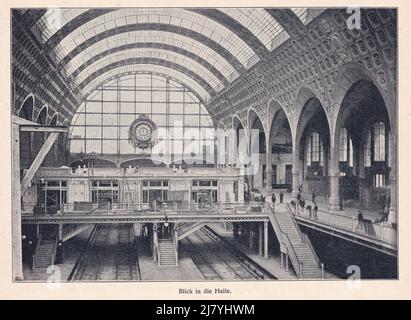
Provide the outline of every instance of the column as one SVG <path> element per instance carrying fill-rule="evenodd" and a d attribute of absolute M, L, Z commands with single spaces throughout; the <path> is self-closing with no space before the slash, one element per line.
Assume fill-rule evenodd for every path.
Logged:
<path fill-rule="evenodd" d="M 299 191 L 299 177 L 300 173 L 298 169 L 294 169 L 294 165 L 293 164 L 292 173 L 292 197 L 295 198 L 296 198 Z"/>
<path fill-rule="evenodd" d="M 264 223 L 264 258 L 267 259 L 268 259 L 268 223 L 266 220 Z"/>
<path fill-rule="evenodd" d="M 20 138 L 19 125 L 13 123 L 12 126 L 12 175 L 11 174 L 12 182 L 12 236 L 12 269 L 13 281 L 19 281 L 23 280 L 22 253 L 22 244 L 21 221 L 21 196 L 20 173 Z"/>
<path fill-rule="evenodd" d="M 263 223 L 259 223 L 259 255 L 262 256 L 263 256 Z"/>
<path fill-rule="evenodd" d="M 330 168 L 329 170 L 330 188 L 329 205 L 331 210 L 340 210 L 339 193 L 339 170 L 332 169 Z"/>
<path fill-rule="evenodd" d="M 272 154 L 270 149 L 268 145 L 267 147 L 266 154 L 266 186 L 265 186 L 267 191 L 271 191 L 272 189 Z"/>
<path fill-rule="evenodd" d="M 281 258 L 280 263 L 280 267 L 283 268 L 284 266 L 284 256 L 283 252 L 280 251 L 280 260 Z"/>
<path fill-rule="evenodd" d="M 242 175 L 238 180 L 238 202 L 240 203 L 244 203 L 244 178 Z"/>
<path fill-rule="evenodd" d="M 389 152 L 388 157 L 389 161 L 388 162 L 391 168 L 390 175 L 389 173 L 390 181 L 390 194 L 391 192 L 390 210 L 388 220 L 389 223 L 393 223 L 397 224 L 397 187 L 398 189 L 397 180 L 397 173 L 398 175 L 397 166 L 397 139 L 394 130 L 389 136 Z"/>
<path fill-rule="evenodd" d="M 59 236 L 58 240 L 61 241 L 62 241 L 63 237 L 63 228 L 64 224 L 60 224 L 58 225 L 59 229 L 59 231 L 58 238 Z"/>

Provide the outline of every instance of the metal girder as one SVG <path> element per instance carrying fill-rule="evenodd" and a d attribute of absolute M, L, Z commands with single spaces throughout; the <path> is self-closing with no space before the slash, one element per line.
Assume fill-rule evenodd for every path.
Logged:
<path fill-rule="evenodd" d="M 88 76 L 84 81 L 80 83 L 79 88 L 81 89 L 85 87 L 86 85 L 99 76 L 113 69 L 123 66 L 131 65 L 136 64 L 149 64 L 158 65 L 173 69 L 178 71 L 186 75 L 191 78 L 201 86 L 212 96 L 216 94 L 215 90 L 211 86 L 210 84 L 201 77 L 196 74 L 192 71 L 179 64 L 173 62 L 155 58 L 132 58 L 115 62 L 100 69 Z"/>
<path fill-rule="evenodd" d="M 169 76 L 169 75 L 159 72 L 152 72 L 153 73 L 151 74 L 159 75 L 163 77 L 168 78 L 178 83 L 183 86 L 184 86 L 194 94 L 205 107 L 206 105 L 206 101 L 190 86 L 177 78 Z M 145 71 L 131 71 L 127 72 L 121 72 L 104 80 L 104 82 L 108 82 L 118 77 L 137 74 L 150 74 L 151 72 Z M 99 86 L 102 84 L 98 84 L 89 91 L 84 93 L 84 97 L 86 97 Z M 106 160 L 108 159 L 104 159 L 102 160 Z M 107 161 L 111 161 L 113 160 L 109 160 Z"/>
<path fill-rule="evenodd" d="M 118 9 L 110 9 L 103 8 L 99 9 L 90 9 L 71 20 L 50 37 L 46 42 L 43 47 L 46 52 L 55 46 L 63 39 L 77 28 L 87 22 L 100 16 L 116 10 Z"/>
<path fill-rule="evenodd" d="M 246 70 L 245 68 L 237 58 L 221 45 L 208 37 L 198 32 L 185 28 L 177 26 L 158 23 L 139 23 L 135 24 L 130 24 L 107 30 L 96 35 L 88 39 L 79 45 L 64 57 L 57 67 L 63 68 L 68 62 L 87 48 L 92 45 L 111 36 L 129 32 L 142 30 L 147 31 L 151 30 L 158 31 L 162 31 L 174 33 L 192 38 L 202 43 L 219 54 L 223 58 L 232 65 L 237 72 L 242 73 Z"/>
<path fill-rule="evenodd" d="M 269 51 L 259 39 L 248 29 L 236 20 L 229 16 L 223 12 L 216 9 L 209 9 L 197 8 L 195 9 L 188 9 L 188 10 L 204 16 L 215 21 L 220 24 L 226 27 L 235 34 L 247 44 L 258 55 L 260 59 L 266 59 L 269 55 Z"/>
<path fill-rule="evenodd" d="M 68 132 L 68 130 L 67 126 L 50 126 L 52 125 L 46 126 L 43 125 L 41 126 L 21 125 L 20 127 L 20 131 L 23 132 L 64 132 L 62 133 Z"/>
<path fill-rule="evenodd" d="M 295 216 L 296 222 L 300 225 L 313 229 L 317 231 L 325 233 L 342 239 L 368 248 L 393 256 L 397 256 L 397 249 L 393 246 L 377 239 L 373 239 L 368 237 L 352 233 L 353 232 L 336 227 L 331 226 L 326 224 L 312 221 L 305 219 L 301 217 Z"/>
<path fill-rule="evenodd" d="M 195 222 L 202 222 L 206 223 L 221 222 L 225 221 L 230 222 L 239 222 L 268 221 L 268 215 L 263 213 L 218 213 L 220 212 L 204 214 L 195 213 L 191 214 L 169 214 L 165 215 L 157 212 L 152 214 L 143 213 L 143 214 L 131 212 L 128 214 L 110 214 L 104 213 L 91 215 L 84 211 L 83 215 L 79 212 L 73 212 L 73 214 L 67 212 L 64 215 L 44 216 L 22 215 L 22 224 L 64 224 L 68 223 L 83 224 L 108 223 L 162 223 L 167 222 L 172 223 Z"/>
<path fill-rule="evenodd" d="M 29 30 L 47 11 L 47 9 L 30 9 L 26 11 L 23 16 L 22 22 Z"/>
<path fill-rule="evenodd" d="M 221 72 L 210 63 L 206 60 L 190 51 L 186 50 L 182 48 L 166 44 L 158 43 L 146 43 L 140 42 L 138 43 L 132 43 L 125 45 L 113 48 L 102 52 L 94 56 L 90 59 L 86 61 L 75 70 L 71 76 L 73 78 L 79 74 L 85 69 L 93 63 L 101 59 L 114 53 L 131 49 L 142 48 L 149 48 L 160 49 L 174 52 L 185 56 L 197 62 L 203 66 L 207 69 L 226 86 L 229 84 L 228 81 Z"/>
<path fill-rule="evenodd" d="M 300 37 L 302 31 L 306 29 L 305 25 L 302 22 L 294 12 L 290 9 L 265 9 L 283 28 L 290 36 L 295 37 Z"/>
<path fill-rule="evenodd" d="M 21 187 L 21 194 L 24 194 L 31 182 L 35 174 L 39 168 L 41 164 L 50 150 L 57 138 L 59 133 L 57 132 L 51 132 L 46 141 L 40 150 L 30 167 L 26 173 L 22 180 Z"/>

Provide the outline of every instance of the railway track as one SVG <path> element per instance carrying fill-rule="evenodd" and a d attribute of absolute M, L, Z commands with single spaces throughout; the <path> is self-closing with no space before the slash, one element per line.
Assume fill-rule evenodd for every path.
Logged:
<path fill-rule="evenodd" d="M 126 281 L 141 280 L 137 254 L 134 245 L 134 237 L 132 227 L 127 224 L 102 224 L 95 227 L 89 239 L 88 245 L 84 251 L 80 256 L 67 281 Z"/>
<path fill-rule="evenodd" d="M 187 237 L 183 242 L 183 246 L 190 254 L 193 261 L 206 280 L 271 280 L 276 278 L 263 268 L 230 244 L 210 228 L 206 226 Z"/>

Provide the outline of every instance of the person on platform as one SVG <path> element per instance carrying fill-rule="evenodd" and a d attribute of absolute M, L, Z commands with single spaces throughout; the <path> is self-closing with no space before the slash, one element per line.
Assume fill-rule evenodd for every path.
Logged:
<path fill-rule="evenodd" d="M 318 206 L 314 201 L 313 214 L 313 220 L 318 220 Z"/>
<path fill-rule="evenodd" d="M 280 203 L 283 203 L 284 194 L 281 190 L 280 195 Z"/>
<path fill-rule="evenodd" d="M 300 213 L 304 214 L 305 208 L 305 202 L 304 198 L 301 198 L 300 203 L 301 208 L 302 212 Z"/>
<path fill-rule="evenodd" d="M 297 212 L 296 213 L 297 207 L 296 202 L 293 200 L 292 199 L 290 203 L 293 209 L 293 213 L 296 214 Z"/>
<path fill-rule="evenodd" d="M 358 218 L 358 223 L 356 229 L 361 228 L 361 230 L 364 230 L 364 217 L 362 212 L 360 208 L 358 211 L 357 220 Z"/>
<path fill-rule="evenodd" d="M 309 219 L 313 219 L 312 212 L 312 206 L 311 205 L 307 205 L 307 207 L 306 207 L 308 211 L 309 217 Z"/>
<path fill-rule="evenodd" d="M 312 193 L 312 202 L 315 203 L 316 197 L 316 195 L 314 191 Z"/>
<path fill-rule="evenodd" d="M 265 203 L 265 196 L 263 195 L 261 195 L 261 203 Z"/>
<path fill-rule="evenodd" d="M 276 202 L 276 198 L 275 193 L 273 193 L 271 199 L 272 203 L 275 204 Z"/>

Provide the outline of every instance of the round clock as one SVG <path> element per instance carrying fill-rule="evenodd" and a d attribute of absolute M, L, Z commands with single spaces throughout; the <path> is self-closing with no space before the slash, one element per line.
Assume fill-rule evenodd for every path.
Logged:
<path fill-rule="evenodd" d="M 138 118 L 131 123 L 129 130 L 129 141 L 133 146 L 142 149 L 152 148 L 155 143 L 153 140 L 153 135 L 156 128 L 155 124 L 150 118 L 143 114 L 140 114 Z"/>
<path fill-rule="evenodd" d="M 135 129 L 135 137 L 141 141 L 149 141 L 151 138 L 152 132 L 152 128 L 146 123 L 141 123 L 137 125 Z"/>

